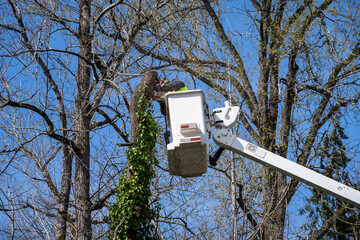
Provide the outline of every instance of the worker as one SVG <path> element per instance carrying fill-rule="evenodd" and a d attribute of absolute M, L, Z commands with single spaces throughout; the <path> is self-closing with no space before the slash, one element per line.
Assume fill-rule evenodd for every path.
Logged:
<path fill-rule="evenodd" d="M 158 91 L 164 92 L 177 91 L 183 91 L 188 90 L 184 83 L 185 82 L 183 82 L 177 78 L 175 78 L 170 82 L 168 79 L 164 78 L 160 80 L 160 83 L 155 86 L 155 90 Z"/>
<path fill-rule="evenodd" d="M 180 91 L 184 91 L 188 90 L 188 89 L 184 83 L 185 82 L 183 82 L 177 78 L 175 78 L 170 82 L 168 79 L 164 78 L 160 80 L 160 81 L 155 87 L 155 91 L 160 92 L 165 92 Z M 165 117 L 165 125 L 166 123 L 166 106 L 164 101 L 159 101 L 161 114 L 162 113 Z M 166 128 L 164 135 L 165 140 L 166 144 L 169 144 L 170 140 L 170 133 L 167 129 L 167 125 Z"/>
<path fill-rule="evenodd" d="M 164 78 L 160 80 L 160 83 L 156 84 L 155 89 L 155 91 L 160 92 L 165 92 L 180 91 L 184 91 L 188 90 L 188 89 L 183 81 L 182 81 L 177 78 L 175 78 L 170 82 L 168 79 Z M 163 101 L 159 101 L 160 105 L 160 110 L 163 115 L 166 116 L 166 109 L 165 104 Z"/>

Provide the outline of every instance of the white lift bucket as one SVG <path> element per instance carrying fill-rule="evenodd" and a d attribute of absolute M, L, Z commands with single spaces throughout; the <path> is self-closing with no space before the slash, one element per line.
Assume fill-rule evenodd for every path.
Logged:
<path fill-rule="evenodd" d="M 167 93 L 165 96 L 165 100 L 167 111 L 167 120 L 171 130 L 171 141 L 167 146 L 167 152 L 169 164 L 169 170 L 171 175 L 175 175 L 183 177 L 193 177 L 200 176 L 207 172 L 208 152 L 209 134 L 211 129 L 207 129 L 208 115 L 208 108 L 206 103 L 204 94 L 202 90 L 191 90 L 187 91 L 183 91 Z"/>

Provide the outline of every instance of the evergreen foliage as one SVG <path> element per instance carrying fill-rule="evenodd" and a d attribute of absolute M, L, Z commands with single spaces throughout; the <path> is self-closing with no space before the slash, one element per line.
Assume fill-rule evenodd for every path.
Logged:
<path fill-rule="evenodd" d="M 345 169 L 349 166 L 346 165 L 352 160 L 346 156 L 346 148 L 342 142 L 348 138 L 344 132 L 344 129 L 340 123 L 338 114 L 333 121 L 333 129 L 329 136 L 326 136 L 323 142 L 320 155 L 320 167 L 317 171 L 324 175 L 337 181 L 342 182 L 350 186 L 352 185 L 348 173 Z M 328 194 L 322 192 L 314 188 L 312 191 L 313 195 L 309 198 L 306 207 L 299 212 L 302 214 L 308 213 L 311 221 L 304 226 L 311 233 L 319 227 L 316 227 L 331 218 L 337 210 L 341 209 L 346 204 L 343 202 Z M 350 239 L 355 237 L 356 239 L 360 237 L 360 228 L 359 211 L 349 208 L 337 218 L 334 224 L 325 235 L 322 239 Z"/>

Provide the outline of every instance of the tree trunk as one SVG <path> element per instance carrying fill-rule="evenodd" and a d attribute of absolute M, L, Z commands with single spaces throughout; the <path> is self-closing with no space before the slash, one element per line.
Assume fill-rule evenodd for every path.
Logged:
<path fill-rule="evenodd" d="M 90 185 L 90 139 L 89 135 L 90 125 L 90 120 L 89 113 L 90 109 L 89 90 L 91 73 L 89 64 L 91 60 L 91 56 L 90 17 L 90 1 L 86 0 L 81 0 L 79 6 L 79 57 L 77 75 L 77 83 L 76 112 L 76 143 L 78 150 L 75 154 L 75 195 L 76 217 L 76 239 L 92 239 L 91 216 L 91 206 L 89 193 Z"/>
<path fill-rule="evenodd" d="M 137 116 L 137 112 L 142 108 L 144 107 L 144 101 L 141 102 L 141 98 L 143 95 L 145 99 L 151 100 L 154 90 L 155 86 L 158 81 L 158 73 L 154 71 L 147 71 L 146 73 L 145 71 L 143 78 L 140 83 L 136 86 L 132 95 L 130 105 L 130 109 L 131 131 L 131 141 L 135 146 L 137 143 L 137 132 L 136 128 L 138 124 L 139 120 Z"/>
<path fill-rule="evenodd" d="M 237 240 L 238 239 L 237 228 L 237 215 L 236 196 L 236 180 L 235 163 L 234 154 L 232 151 L 231 155 L 230 160 L 231 158 L 231 190 L 232 208 L 232 226 L 233 224 L 232 238 L 233 240 Z"/>
<path fill-rule="evenodd" d="M 62 146 L 64 147 L 64 151 L 62 171 L 62 175 L 60 195 L 60 201 L 58 204 L 58 210 L 56 218 L 56 227 L 55 236 L 56 240 L 66 240 L 66 235 L 68 216 L 69 199 L 71 187 L 71 181 L 72 163 L 73 155 L 68 147 Z"/>
<path fill-rule="evenodd" d="M 264 215 L 262 224 L 263 228 L 261 232 L 262 238 L 266 240 L 283 239 L 285 217 L 286 211 L 287 206 L 285 201 L 284 190 L 286 187 L 286 177 L 280 173 L 268 168 L 265 168 L 264 180 L 265 184 L 264 189 Z"/>
<path fill-rule="evenodd" d="M 145 100 L 151 100 L 154 90 L 156 84 L 158 80 L 158 76 L 157 72 L 153 71 L 148 71 L 144 73 L 142 81 L 136 86 L 131 98 L 130 109 L 131 131 L 131 141 L 135 147 L 137 144 L 137 126 L 139 122 L 139 118 L 137 114 L 139 110 L 144 110 L 145 106 Z M 127 181 L 131 181 L 133 174 L 132 166 L 132 162 L 128 159 L 128 163 L 126 179 Z M 128 238 L 132 240 L 138 239 L 138 229 L 130 228 L 128 234 L 129 232 Z M 133 221 L 135 222 L 139 221 L 135 218 L 143 217 L 141 211 L 141 207 L 136 205 L 132 207 L 138 213 L 134 217 Z M 136 199 L 133 200 L 136 201 Z"/>

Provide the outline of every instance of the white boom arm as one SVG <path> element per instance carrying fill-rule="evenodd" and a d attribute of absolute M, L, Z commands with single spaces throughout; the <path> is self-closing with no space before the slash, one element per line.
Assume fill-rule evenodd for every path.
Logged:
<path fill-rule="evenodd" d="M 213 123 L 218 129 L 214 131 L 213 136 L 214 142 L 218 145 L 228 150 L 232 151 L 257 162 L 298 180 L 312 186 L 324 191 L 342 200 L 357 206 L 360 207 L 360 191 L 354 189 L 314 171 L 280 156 L 241 139 L 235 136 L 229 132 L 229 127 L 233 124 L 225 120 L 229 119 L 233 120 L 235 115 L 236 117 L 239 111 L 238 107 L 230 107 L 226 101 L 225 103 L 225 108 L 220 108 L 213 111 L 214 122 Z"/>

